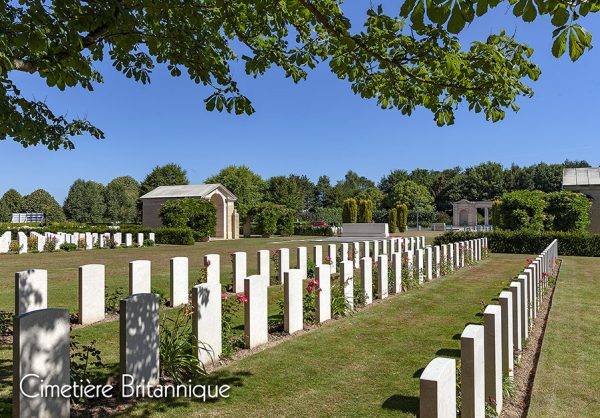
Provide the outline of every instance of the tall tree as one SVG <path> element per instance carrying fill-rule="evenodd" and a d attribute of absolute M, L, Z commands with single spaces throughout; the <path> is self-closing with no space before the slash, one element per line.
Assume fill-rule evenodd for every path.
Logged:
<path fill-rule="evenodd" d="M 399 183 L 403 181 L 408 180 L 408 172 L 405 170 L 394 169 L 387 175 L 381 178 L 379 182 L 378 187 L 384 194 L 385 196 L 383 204 L 384 204 L 385 208 L 391 209 L 397 204 L 389 198 L 391 194 L 394 187 Z"/>
<path fill-rule="evenodd" d="M 473 167 L 467 168 L 461 179 L 461 187 L 462 197 L 467 199 L 476 201 L 483 200 L 491 200 L 499 196 L 505 192 L 504 177 L 504 171 L 501 164 L 490 162 L 486 162 Z"/>
<path fill-rule="evenodd" d="M 45 214 L 45 218 L 47 222 L 65 222 L 66 217 L 61 206 L 50 193 L 42 189 L 37 189 L 30 194 L 24 197 L 23 202 L 22 211 L 29 213 L 41 212 Z"/>
<path fill-rule="evenodd" d="M 187 177 L 187 172 L 180 166 L 174 163 L 170 163 L 163 166 L 156 166 L 145 178 L 141 183 L 140 192 L 143 195 L 151 191 L 160 186 L 185 185 L 189 184 L 189 181 Z"/>
<path fill-rule="evenodd" d="M 106 211 L 106 219 L 111 222 L 129 223 L 133 223 L 137 221 L 139 217 L 138 204 L 138 200 L 140 196 L 140 184 L 133 178 L 129 176 L 122 176 L 114 179 L 108 184 L 105 191 Z"/>
<path fill-rule="evenodd" d="M 68 219 L 78 222 L 87 223 L 98 223 L 103 222 L 106 211 L 105 192 L 105 186 L 96 182 L 79 179 L 74 182 L 70 188 L 63 207 L 66 215 Z"/>
<path fill-rule="evenodd" d="M 224 168 L 217 174 L 206 179 L 206 183 L 221 183 L 237 197 L 236 207 L 241 217 L 245 217 L 248 213 L 249 209 L 257 205 L 262 201 L 264 194 L 265 183 L 261 176 L 255 173 L 248 167 L 244 165 L 240 166 L 236 166 L 232 165 Z"/>
<path fill-rule="evenodd" d="M 335 206 L 336 202 L 334 193 L 329 176 L 323 175 L 319 177 L 315 187 L 316 204 L 321 207 L 329 208 Z"/>
<path fill-rule="evenodd" d="M 294 83 L 306 78 L 308 71 L 325 62 L 339 79 L 347 80 L 353 92 L 385 109 L 395 109 L 408 116 L 419 106 L 431 110 L 438 125 L 452 124 L 457 106 L 461 104 L 493 121 L 504 118 L 506 110 L 517 110 L 516 99 L 533 94 L 526 81 L 538 79 L 540 71 L 530 60 L 532 49 L 502 32 L 462 46 L 455 35 L 473 18 L 476 3 L 478 16 L 500 2 L 467 0 L 459 6 L 447 2 L 425 8 L 424 1 L 405 0 L 399 16 L 386 13 L 382 6 L 367 8 L 364 18 L 352 21 L 343 13 L 341 0 L 288 0 L 277 2 L 250 0 L 227 2 L 218 0 L 169 2 L 164 0 L 149 2 L 104 2 L 72 0 L 55 1 L 22 0 L 18 2 L 3 2 L 0 11 L 1 42 L 0 55 L 0 140 L 10 138 L 24 145 L 45 144 L 49 149 L 74 148 L 73 136 L 87 133 L 96 138 L 104 138 L 104 132 L 85 119 L 71 119 L 55 113 L 45 102 L 23 96 L 16 84 L 15 71 L 36 74 L 51 87 L 61 89 L 77 86 L 90 90 L 103 81 L 102 69 L 111 67 L 138 82 L 146 84 L 157 64 L 164 65 L 173 77 L 184 75 L 211 90 L 204 103 L 209 110 L 251 114 L 254 110 L 249 100 L 240 90 L 231 67 L 232 62 L 244 60 L 246 75 L 260 76 L 273 66 L 279 66 Z M 524 8 L 519 1 L 513 9 L 529 21 L 543 13 L 553 14 L 553 24 L 560 25 L 553 53 L 560 55 L 566 49 L 567 37 L 572 59 L 576 59 L 591 42 L 591 36 L 580 27 L 573 27 L 568 19 L 597 9 L 597 0 L 570 5 L 542 0 L 538 8 L 530 1 Z M 110 61 L 111 66 L 96 65 L 101 61 Z"/>
<path fill-rule="evenodd" d="M 12 219 L 12 213 L 18 213 L 22 211 L 23 201 L 23 196 L 14 189 L 9 189 L 0 199 L 0 222 L 10 222 Z"/>
<path fill-rule="evenodd" d="M 408 208 L 408 218 L 411 223 L 415 222 L 418 214 L 420 220 L 429 222 L 433 221 L 435 210 L 433 197 L 429 191 L 425 186 L 418 184 L 410 180 L 409 180 L 398 183 L 394 188 L 391 195 L 391 199 L 398 204 L 405 204 Z"/>
<path fill-rule="evenodd" d="M 299 183 L 293 176 L 276 176 L 270 178 L 267 182 L 265 193 L 265 198 L 269 201 L 279 205 L 283 205 L 291 209 L 296 213 L 301 212 L 305 207 L 306 191 L 300 187 Z"/>

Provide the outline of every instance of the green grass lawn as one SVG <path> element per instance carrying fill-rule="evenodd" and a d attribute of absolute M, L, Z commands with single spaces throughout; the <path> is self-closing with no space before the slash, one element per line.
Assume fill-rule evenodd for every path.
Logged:
<path fill-rule="evenodd" d="M 523 268 L 524 255 L 492 255 L 474 267 L 465 269 L 413 291 L 390 298 L 350 317 L 328 323 L 318 329 L 246 358 L 214 373 L 207 379 L 213 384 L 217 382 L 234 385 L 230 399 L 204 404 L 183 399 L 158 402 L 144 402 L 125 412 L 123 416 L 157 416 L 161 417 L 200 416 L 412 416 L 418 413 L 419 373 L 436 356 L 459 357 L 459 335 L 467 323 L 480 323 L 481 299 L 491 300 Z"/>
<path fill-rule="evenodd" d="M 530 417 L 600 417 L 600 258 L 563 257 L 560 275 L 555 292 L 536 374 L 529 412 Z"/>

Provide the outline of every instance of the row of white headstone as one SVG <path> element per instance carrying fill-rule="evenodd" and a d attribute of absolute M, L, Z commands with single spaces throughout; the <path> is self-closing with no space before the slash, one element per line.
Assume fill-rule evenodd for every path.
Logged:
<path fill-rule="evenodd" d="M 461 414 L 463 418 L 485 418 L 486 401 L 500 414 L 503 407 L 503 377 L 514 377 L 514 359 L 520 357 L 549 285 L 549 278 L 553 271 L 558 255 L 558 243 L 555 239 L 536 259 L 531 262 L 510 286 L 499 294 L 499 305 L 487 305 L 484 311 L 484 325 L 467 325 L 461 336 L 461 369 L 460 374 Z M 454 359 L 442 358 L 434 358 L 425 369 L 420 378 L 420 418 L 437 418 L 457 417 L 456 390 L 456 363 Z"/>
<path fill-rule="evenodd" d="M 21 377 L 34 373 L 56 382 L 68 382 L 69 368 L 69 317 L 67 309 L 47 309 L 47 270 L 30 270 L 15 273 L 16 296 L 14 326 L 14 398 L 15 411 L 23 416 L 39 416 L 44 410 L 52 416 L 68 416 L 69 408 L 68 400 L 26 398 L 18 388 Z M 120 373 L 131 375 L 136 383 L 157 384 L 159 376 L 159 296 L 151 293 L 151 261 L 137 260 L 129 263 L 129 296 L 120 301 Z M 220 255 L 210 254 L 204 257 L 207 281 L 192 288 L 193 320 L 193 332 L 199 342 L 198 357 L 203 363 L 217 360 L 222 353 L 222 338 L 221 311 L 222 307 Z M 398 294 L 402 289 L 402 256 L 410 257 L 407 266 L 422 265 L 424 254 L 431 254 L 432 247 L 419 248 L 420 244 L 404 244 L 403 240 L 394 238 L 388 242 L 363 242 L 364 257 L 359 260 L 360 276 L 366 304 L 372 303 L 373 257 L 379 244 L 390 251 L 377 255 L 378 271 L 375 290 L 381 299 L 388 297 L 388 261 L 391 261 L 393 292 Z M 243 291 L 246 296 L 244 333 L 246 346 L 251 349 L 266 343 L 268 339 L 268 289 L 270 281 L 270 251 L 261 249 L 258 253 L 258 275 L 243 276 Z M 98 264 L 80 266 L 79 272 L 79 319 L 82 324 L 91 324 L 105 318 L 105 266 Z M 283 274 L 284 292 L 284 329 L 291 334 L 303 330 L 303 282 L 308 274 L 302 269 L 306 247 L 302 247 L 297 268 L 285 270 Z M 322 259 L 322 246 L 318 245 L 313 248 L 313 259 L 316 265 L 315 274 L 320 290 L 317 294 L 317 318 L 320 323 L 331 319 L 331 279 L 337 253 L 335 244 L 328 245 L 330 260 Z M 174 257 L 171 261 L 170 291 L 172 306 L 189 303 L 189 263 L 187 257 Z M 451 264 L 464 265 L 464 254 L 472 250 L 475 258 L 479 259 L 487 243 L 482 239 L 461 243 L 453 253 L 454 244 L 434 248 L 435 254 L 447 254 Z M 354 262 L 348 255 L 348 244 L 342 244 L 342 259 L 339 265 L 341 283 L 349 309 L 354 309 Z M 243 270 L 241 260 L 246 260 L 245 253 L 237 252 L 232 257 L 234 272 Z M 28 380 L 26 393 L 35 393 L 39 382 Z M 353 243 L 356 253 L 361 249 L 359 243 Z M 279 252 L 289 254 L 289 249 L 282 248 Z M 420 261 L 412 262 L 414 254 Z M 372 253 L 369 248 L 372 243 L 374 248 Z M 429 271 L 433 271 L 429 260 Z"/>
<path fill-rule="evenodd" d="M 130 233 L 92 233 L 88 232 L 82 233 L 67 233 L 59 232 L 55 233 L 47 232 L 42 234 L 32 231 L 28 237 L 23 231 L 17 232 L 18 254 L 28 253 L 29 238 L 32 237 L 36 238 L 35 244 L 35 249 L 39 252 L 46 251 L 46 243 L 50 241 L 54 242 L 54 250 L 59 250 L 62 244 L 66 243 L 80 245 L 86 250 L 90 250 L 97 246 L 100 248 L 108 247 L 112 238 L 115 246 L 132 247 L 134 235 Z M 0 254 L 9 252 L 12 239 L 12 235 L 11 231 L 6 231 L 0 237 Z M 144 233 L 136 233 L 136 246 L 143 246 L 145 235 Z M 148 233 L 148 239 L 155 242 L 155 233 Z"/>

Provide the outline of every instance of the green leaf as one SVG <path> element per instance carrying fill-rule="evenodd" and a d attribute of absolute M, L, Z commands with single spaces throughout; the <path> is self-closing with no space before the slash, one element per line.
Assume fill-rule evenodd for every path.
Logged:
<path fill-rule="evenodd" d="M 458 34 L 464 27 L 466 23 L 462 13 L 456 2 L 452 10 L 452 14 L 448 23 L 447 29 L 451 33 Z"/>
<path fill-rule="evenodd" d="M 523 14 L 523 20 L 526 22 L 530 22 L 534 21 L 537 16 L 537 11 L 532 1 L 528 1 L 524 9 Z"/>
<path fill-rule="evenodd" d="M 569 13 L 566 9 L 561 7 L 554 14 L 552 18 L 551 23 L 555 26 L 559 27 L 565 25 L 570 17 Z"/>
<path fill-rule="evenodd" d="M 552 47 L 552 51 L 553 55 L 557 58 L 561 57 L 564 53 L 566 49 L 566 43 L 568 31 L 568 28 L 565 28 L 556 38 L 553 43 Z"/>

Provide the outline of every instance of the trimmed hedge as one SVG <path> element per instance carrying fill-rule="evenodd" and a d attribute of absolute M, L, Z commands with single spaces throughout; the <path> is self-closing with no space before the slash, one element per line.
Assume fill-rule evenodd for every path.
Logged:
<path fill-rule="evenodd" d="M 191 228 L 163 228 L 155 230 L 156 238 L 156 242 L 159 244 L 184 245 L 194 245 L 194 234 Z"/>
<path fill-rule="evenodd" d="M 452 231 L 436 237 L 434 240 L 434 245 L 438 245 L 478 238 L 487 237 L 489 250 L 494 253 L 537 254 L 541 253 L 554 239 L 558 239 L 558 244 L 559 254 L 565 256 L 575 256 L 600 257 L 600 235 L 577 232 L 568 232 L 548 231 L 542 232 L 520 231 L 507 231 L 473 232 L 466 231 L 456 232 Z"/>

